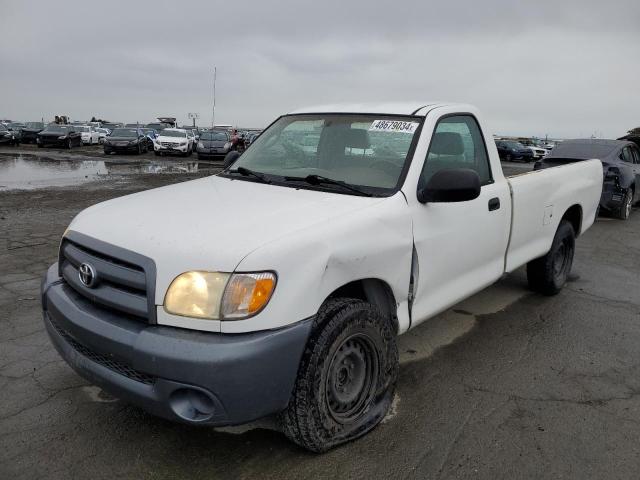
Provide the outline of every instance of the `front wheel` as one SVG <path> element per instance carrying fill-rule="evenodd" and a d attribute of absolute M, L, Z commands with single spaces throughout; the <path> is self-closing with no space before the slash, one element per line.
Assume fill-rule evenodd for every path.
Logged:
<path fill-rule="evenodd" d="M 282 415 L 283 432 L 290 440 L 311 451 L 321 452 L 359 437 L 371 430 L 384 418 L 393 399 L 399 368 L 398 354 L 395 332 L 390 319 L 384 317 L 377 308 L 361 300 L 344 298 L 328 300 L 320 310 L 314 323 L 314 331 L 309 340 L 301 361 L 295 386 L 287 408 Z"/>
<path fill-rule="evenodd" d="M 562 289 L 566 282 L 571 270 L 575 249 L 575 233 L 573 227 L 570 222 L 562 219 L 553 240 L 551 248 L 546 255 L 537 259 L 530 261 L 527 265 L 527 276 L 529 287 L 533 290 L 546 295 L 555 295 Z"/>

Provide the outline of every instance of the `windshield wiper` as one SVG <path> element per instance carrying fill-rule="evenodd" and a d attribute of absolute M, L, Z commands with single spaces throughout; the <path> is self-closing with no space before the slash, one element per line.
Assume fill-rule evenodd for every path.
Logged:
<path fill-rule="evenodd" d="M 343 181 L 335 180 L 327 177 L 316 175 L 309 175 L 305 177 L 301 177 L 285 176 L 284 179 L 286 181 L 300 181 L 305 182 L 312 185 L 331 185 L 340 187 L 343 189 L 348 190 L 363 196 L 371 197 L 371 194 L 349 184 Z"/>
<path fill-rule="evenodd" d="M 263 183 L 269 184 L 273 183 L 266 176 L 258 172 L 248 169 L 244 167 L 239 167 L 233 170 L 228 170 L 227 173 L 238 173 L 244 176 L 251 176 L 259 180 Z"/>

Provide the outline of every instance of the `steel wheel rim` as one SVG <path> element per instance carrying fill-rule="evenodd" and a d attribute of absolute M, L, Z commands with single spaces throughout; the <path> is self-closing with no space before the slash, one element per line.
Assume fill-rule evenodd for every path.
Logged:
<path fill-rule="evenodd" d="M 556 279 L 560 278 L 565 274 L 570 261 L 570 257 L 572 250 L 567 239 L 564 239 L 555 253 L 553 259 L 553 264 L 552 262 L 554 276 Z"/>
<path fill-rule="evenodd" d="M 375 395 L 376 380 L 379 372 L 379 358 L 373 342 L 366 334 L 354 334 L 344 340 L 334 353 L 330 362 L 325 387 L 326 402 L 330 415 L 339 423 L 348 423 L 357 419 L 368 409 Z"/>

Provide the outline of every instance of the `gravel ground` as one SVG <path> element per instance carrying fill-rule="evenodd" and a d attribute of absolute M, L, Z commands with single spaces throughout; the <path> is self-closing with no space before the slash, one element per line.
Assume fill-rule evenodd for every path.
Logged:
<path fill-rule="evenodd" d="M 201 175 L 136 175 L 71 187 L 0 193 L 0 478 L 24 479 L 113 478 L 431 478 L 637 478 L 640 465 L 640 211 L 636 209 L 627 223 L 602 217 L 578 242 L 572 280 L 558 296 L 547 298 L 528 292 L 522 270 L 401 337 L 401 374 L 394 408 L 383 424 L 366 437 L 320 456 L 303 452 L 266 423 L 220 430 L 183 426 L 153 417 L 111 397 L 79 377 L 62 361 L 48 341 L 41 319 L 38 292 L 40 277 L 56 257 L 60 237 L 75 213 L 94 203 L 122 195 L 196 177 Z"/>

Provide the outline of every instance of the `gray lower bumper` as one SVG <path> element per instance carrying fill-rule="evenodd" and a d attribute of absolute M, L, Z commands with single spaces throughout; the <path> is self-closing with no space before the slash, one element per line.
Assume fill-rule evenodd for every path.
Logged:
<path fill-rule="evenodd" d="M 46 329 L 54 345 L 63 358 L 82 376 L 116 396 L 142 407 L 152 413 L 176 421 L 220 426 L 245 423 L 284 410 L 294 385 L 298 367 L 312 324 L 312 318 L 282 329 L 244 334 L 226 334 L 208 333 L 148 324 L 96 307 L 58 278 L 56 264 L 49 269 L 42 285 L 43 312 Z"/>

